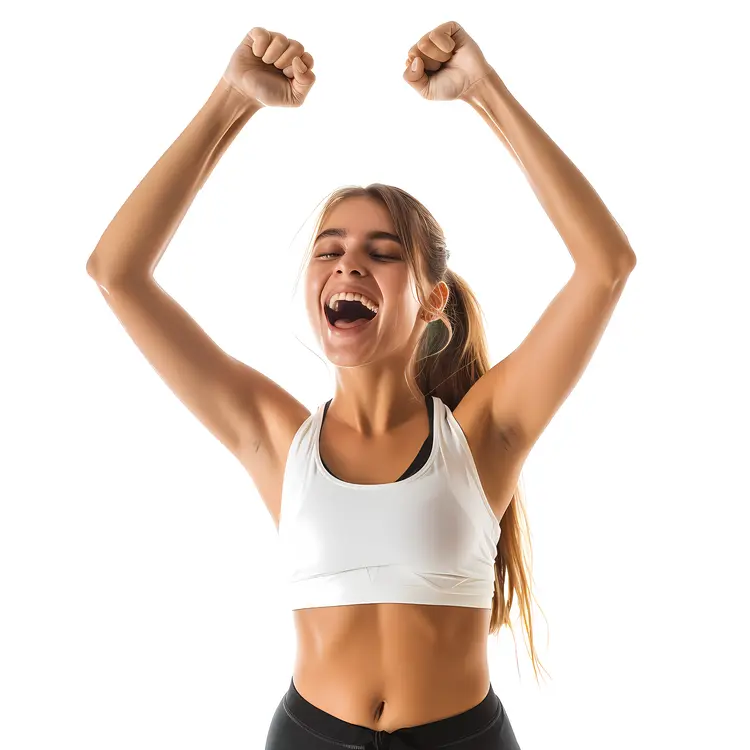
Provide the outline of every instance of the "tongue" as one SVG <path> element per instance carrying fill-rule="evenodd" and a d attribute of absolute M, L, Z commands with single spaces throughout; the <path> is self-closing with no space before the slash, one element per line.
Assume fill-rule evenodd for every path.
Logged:
<path fill-rule="evenodd" d="M 340 328 L 351 328 L 359 326 L 369 322 L 368 320 L 364 318 L 354 320 L 340 319 L 335 321 L 334 326 Z"/>

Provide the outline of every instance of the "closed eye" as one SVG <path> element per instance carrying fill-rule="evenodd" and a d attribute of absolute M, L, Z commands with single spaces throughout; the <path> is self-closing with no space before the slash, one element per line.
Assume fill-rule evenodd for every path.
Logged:
<path fill-rule="evenodd" d="M 401 260 L 401 256 L 393 256 L 377 254 L 372 253 L 370 257 L 376 258 L 382 261 L 385 260 Z M 315 257 L 319 258 L 326 258 L 332 256 L 340 255 L 340 253 L 328 252 L 330 253 L 324 253 Z"/>

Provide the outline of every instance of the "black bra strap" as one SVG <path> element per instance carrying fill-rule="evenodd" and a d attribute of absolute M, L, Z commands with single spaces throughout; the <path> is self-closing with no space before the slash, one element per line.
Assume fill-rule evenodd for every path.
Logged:
<path fill-rule="evenodd" d="M 422 445 L 417 455 L 410 465 L 397 481 L 405 479 L 419 471 L 424 465 L 431 454 L 433 441 L 434 437 L 433 433 L 434 421 L 434 399 L 430 396 L 425 397 L 427 406 L 429 426 L 429 432 L 428 436 Z M 321 428 L 327 412 L 332 400 L 331 398 L 325 405 L 323 415 L 321 422 Z M 321 457 L 321 461 L 328 472 L 335 476 L 331 470 L 326 466 Z"/>

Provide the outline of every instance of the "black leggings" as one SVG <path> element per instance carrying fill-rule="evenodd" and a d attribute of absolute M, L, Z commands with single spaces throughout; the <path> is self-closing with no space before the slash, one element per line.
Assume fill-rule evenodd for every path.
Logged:
<path fill-rule="evenodd" d="M 391 733 L 346 722 L 314 706 L 299 694 L 292 679 L 289 689 L 280 702 L 273 716 L 266 741 L 265 750 L 384 750 L 435 750 L 440 747 L 455 750 L 520 750 L 505 709 L 490 684 L 488 694 L 482 702 L 462 713 L 430 723 L 399 729 Z"/>

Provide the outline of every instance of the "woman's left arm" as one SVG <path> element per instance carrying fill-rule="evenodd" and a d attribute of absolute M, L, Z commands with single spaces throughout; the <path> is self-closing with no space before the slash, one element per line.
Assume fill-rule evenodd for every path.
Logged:
<path fill-rule="evenodd" d="M 488 438 L 499 440 L 503 448 L 523 457 L 528 453 L 581 377 L 596 349 L 636 261 L 635 255 L 625 234 L 584 176 L 509 92 L 494 70 L 470 86 L 461 98 L 478 111 L 515 158 L 575 261 L 572 276 L 548 306 L 520 345 L 481 377 L 464 397 L 482 413 L 490 414 Z"/>
<path fill-rule="evenodd" d="M 534 120 L 508 90 L 495 70 L 475 83 L 459 98 L 472 106 L 483 118 L 516 159 L 542 206 L 559 233 L 574 260 L 577 269 L 592 273 L 600 273 L 606 278 L 627 274 L 635 264 L 635 255 L 625 234 L 588 181 L 564 153 Z"/>
<path fill-rule="evenodd" d="M 403 78 L 426 100 L 465 100 L 481 115 L 515 158 L 574 259 L 574 272 L 518 347 L 479 378 L 461 399 L 474 414 L 481 415 L 487 441 L 522 458 L 531 448 L 583 374 L 601 338 L 636 260 L 628 239 L 587 180 L 510 93 L 477 44 L 461 25 L 451 20 L 426 33 L 409 51 Z"/>

